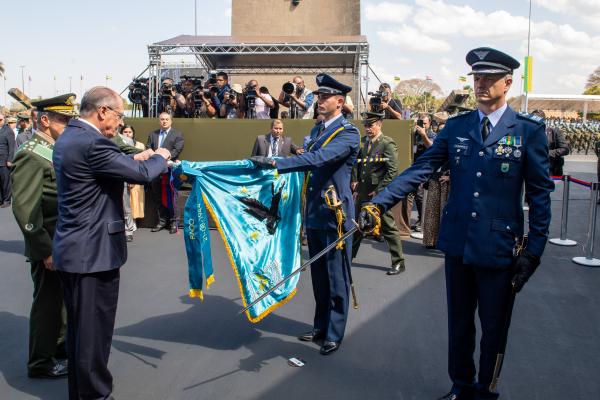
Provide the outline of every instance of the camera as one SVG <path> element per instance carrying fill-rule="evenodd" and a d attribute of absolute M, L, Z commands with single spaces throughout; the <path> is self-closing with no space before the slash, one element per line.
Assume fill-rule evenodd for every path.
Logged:
<path fill-rule="evenodd" d="M 290 95 L 294 93 L 297 89 L 295 84 L 291 82 L 285 82 L 282 87 L 282 91 L 288 95 Z"/>
<path fill-rule="evenodd" d="M 383 98 L 387 96 L 387 93 L 383 91 L 378 91 L 374 92 L 368 92 L 368 93 L 371 97 L 369 101 L 369 104 L 372 112 L 378 113 L 382 113 L 381 105 Z"/>
<path fill-rule="evenodd" d="M 149 94 L 148 82 L 148 78 L 137 78 L 132 81 L 129 86 L 129 92 L 128 97 L 130 101 L 134 104 L 141 104 L 147 101 Z"/>
<path fill-rule="evenodd" d="M 418 125 L 416 126 L 423 128 L 424 126 L 424 121 L 422 119 L 418 119 L 416 124 Z"/>

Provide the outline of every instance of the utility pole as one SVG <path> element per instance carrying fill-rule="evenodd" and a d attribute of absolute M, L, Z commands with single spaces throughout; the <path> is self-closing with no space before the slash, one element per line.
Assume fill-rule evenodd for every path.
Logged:
<path fill-rule="evenodd" d="M 195 36 L 197 36 L 197 0 L 194 0 L 194 28 Z"/>
<path fill-rule="evenodd" d="M 24 68 L 27 66 L 23 65 L 20 65 L 19 68 L 21 68 L 21 72 L 22 88 L 22 92 L 25 93 L 24 84 Z"/>

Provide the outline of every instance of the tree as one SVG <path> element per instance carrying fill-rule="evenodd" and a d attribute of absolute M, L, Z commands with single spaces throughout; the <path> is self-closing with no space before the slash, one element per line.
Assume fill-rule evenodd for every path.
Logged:
<path fill-rule="evenodd" d="M 589 76 L 587 82 L 585 86 L 586 91 L 594 87 L 600 87 L 600 67 L 597 67 Z"/>
<path fill-rule="evenodd" d="M 408 79 L 410 80 L 401 81 L 396 87 L 394 91 L 401 96 L 422 96 L 426 93 L 429 93 L 434 96 L 439 96 L 443 95 L 441 87 L 435 83 L 431 80 L 417 79 Z"/>
<path fill-rule="evenodd" d="M 592 86 L 586 89 L 583 94 L 588 95 L 600 95 L 600 84 L 597 84 L 599 85 Z"/>

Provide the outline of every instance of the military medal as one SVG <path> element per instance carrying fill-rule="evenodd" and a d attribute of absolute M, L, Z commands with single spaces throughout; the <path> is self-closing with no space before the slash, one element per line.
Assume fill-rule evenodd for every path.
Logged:
<path fill-rule="evenodd" d="M 522 154 L 519 148 L 522 146 L 522 141 L 521 143 L 522 136 L 516 136 L 514 141 L 514 145 L 516 148 L 516 150 L 514 152 L 514 157 L 516 158 L 520 158 Z"/>
<path fill-rule="evenodd" d="M 504 151 L 504 147 L 502 145 L 498 145 L 498 146 L 495 151 L 497 155 L 502 155 Z"/>
<path fill-rule="evenodd" d="M 510 155 L 513 151 L 512 147 L 507 147 L 504 149 L 504 153 L 508 155 Z"/>

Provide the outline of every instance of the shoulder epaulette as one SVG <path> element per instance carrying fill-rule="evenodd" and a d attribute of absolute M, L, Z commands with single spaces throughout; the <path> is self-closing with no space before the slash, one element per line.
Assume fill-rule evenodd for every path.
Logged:
<path fill-rule="evenodd" d="M 456 114 L 449 116 L 448 119 L 452 119 L 463 116 L 470 114 L 473 111 L 463 111 Z"/>
<path fill-rule="evenodd" d="M 519 112 L 518 114 L 517 112 L 517 117 L 524 119 L 529 120 L 536 123 L 540 125 L 544 124 L 544 119 L 538 116 L 527 113 Z"/>

